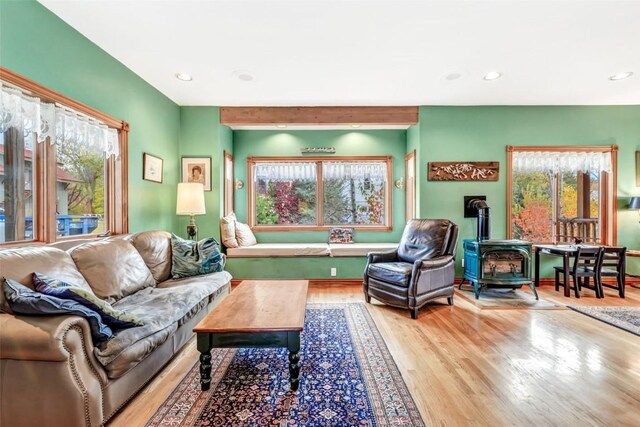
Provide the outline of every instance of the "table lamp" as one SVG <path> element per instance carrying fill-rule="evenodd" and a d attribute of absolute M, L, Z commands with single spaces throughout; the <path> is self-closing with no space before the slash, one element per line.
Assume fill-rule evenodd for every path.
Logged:
<path fill-rule="evenodd" d="M 638 214 L 640 215 L 640 197 L 631 197 L 630 201 L 629 202 L 629 209 L 634 210 L 638 210 Z"/>
<path fill-rule="evenodd" d="M 197 226 L 195 222 L 195 215 L 201 215 L 206 213 L 205 209 L 204 188 L 203 184 L 199 183 L 178 183 L 177 196 L 176 215 L 190 215 L 190 221 L 187 227 L 187 233 L 190 239 L 197 240 Z"/>

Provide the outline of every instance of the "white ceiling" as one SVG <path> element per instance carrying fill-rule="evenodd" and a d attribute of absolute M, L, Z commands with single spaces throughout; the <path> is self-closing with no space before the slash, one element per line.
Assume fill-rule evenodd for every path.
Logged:
<path fill-rule="evenodd" d="M 512 1 L 304 0 L 180 0 L 167 1 L 115 0 L 39 0 L 46 7 L 180 105 L 264 106 L 455 105 L 579 105 L 640 104 L 640 0 L 575 1 Z M 608 77 L 621 71 L 636 72 L 627 80 L 609 81 Z M 495 69 L 505 74 L 496 81 L 483 81 L 483 75 Z M 177 71 L 193 75 L 193 82 L 181 82 L 173 76 Z M 248 82 L 238 79 L 238 72 L 248 72 L 254 79 Z M 451 72 L 463 75 L 458 80 L 445 79 Z"/>

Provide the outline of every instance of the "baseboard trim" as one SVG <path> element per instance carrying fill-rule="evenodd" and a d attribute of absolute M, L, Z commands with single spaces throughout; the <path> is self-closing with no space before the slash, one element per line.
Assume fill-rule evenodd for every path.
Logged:
<path fill-rule="evenodd" d="M 241 282 L 245 280 L 308 280 L 310 285 L 337 285 L 341 286 L 362 285 L 363 279 L 361 278 L 352 279 L 346 278 L 322 278 L 298 279 L 289 278 L 291 279 L 268 278 L 247 278 L 243 279 L 231 279 L 231 286 L 236 286 Z M 553 278 L 540 278 L 540 286 L 555 286 L 555 282 Z M 640 278 L 630 278 L 628 275 L 626 281 L 627 285 L 635 285 L 640 284 Z M 462 277 L 456 277 L 455 282 L 456 287 L 460 282 Z"/>
<path fill-rule="evenodd" d="M 358 285 L 362 285 L 363 280 L 362 278 L 352 279 L 334 278 L 336 279 L 324 278 L 298 279 L 290 278 L 285 279 L 275 278 L 246 278 L 242 279 L 231 279 L 231 286 L 236 286 L 245 280 L 308 280 L 310 285 L 336 285 L 343 286 Z"/>

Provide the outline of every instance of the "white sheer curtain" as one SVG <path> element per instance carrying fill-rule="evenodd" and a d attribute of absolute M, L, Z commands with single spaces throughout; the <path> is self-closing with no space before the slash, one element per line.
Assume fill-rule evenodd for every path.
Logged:
<path fill-rule="evenodd" d="M 512 167 L 514 172 L 525 172 L 544 171 L 552 173 L 563 172 L 578 172 L 600 171 L 611 172 L 611 152 L 552 152 L 536 151 L 532 152 L 522 151 L 514 151 L 512 159 Z"/>
<path fill-rule="evenodd" d="M 316 180 L 316 162 L 282 162 L 280 163 L 256 163 L 254 171 L 256 180 L 277 181 L 308 180 Z"/>
<path fill-rule="evenodd" d="M 4 132 L 8 129 L 13 127 L 24 133 L 27 146 L 31 140 L 30 135 L 36 134 L 36 142 L 41 143 L 50 137 L 50 143 L 63 144 L 76 144 L 86 146 L 90 151 L 104 152 L 107 157 L 119 155 L 118 133 L 116 129 L 110 128 L 103 123 L 74 111 L 60 106 L 45 102 L 38 98 L 29 95 L 17 89 L 7 86 L 0 81 L 0 132 Z"/>
<path fill-rule="evenodd" d="M 359 180 L 368 179 L 375 181 L 385 181 L 387 177 L 387 166 L 386 162 L 323 162 L 323 178 L 326 179 L 351 179 L 350 178 Z"/>

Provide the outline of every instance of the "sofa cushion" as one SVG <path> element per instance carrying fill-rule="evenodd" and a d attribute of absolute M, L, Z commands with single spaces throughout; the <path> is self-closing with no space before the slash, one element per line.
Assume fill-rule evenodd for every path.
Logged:
<path fill-rule="evenodd" d="M 121 310 L 136 316 L 145 322 L 144 326 L 116 331 L 113 339 L 96 347 L 94 353 L 99 361 L 105 368 L 109 378 L 117 378 L 136 365 L 146 357 L 157 347 L 167 340 L 177 327 L 194 315 L 207 304 L 211 295 L 220 293 L 221 288 L 227 286 L 232 277 L 227 271 L 180 280 L 181 286 L 155 287 L 150 287 L 122 299 L 114 304 L 114 308 Z"/>
<path fill-rule="evenodd" d="M 369 252 L 388 252 L 397 249 L 398 243 L 350 243 L 346 244 L 334 243 L 329 244 L 330 257 L 366 257 Z"/>
<path fill-rule="evenodd" d="M 76 247 L 71 251 L 71 255 L 77 267 L 91 287 L 96 295 L 110 303 L 114 302 L 124 297 L 151 286 L 155 286 L 155 280 L 140 255 L 129 240 L 112 240 L 92 242 Z"/>
<path fill-rule="evenodd" d="M 298 257 L 302 256 L 319 257 L 325 257 L 330 255 L 329 245 L 326 243 L 261 243 L 247 247 L 227 248 L 227 255 L 229 258 L 236 257 Z"/>
<path fill-rule="evenodd" d="M 220 222 L 221 230 L 221 239 L 224 246 L 228 248 L 237 248 L 239 245 L 238 241 L 236 237 L 236 217 L 234 212 L 231 212 L 230 214 L 222 218 Z"/>
<path fill-rule="evenodd" d="M 255 245 L 258 243 L 251 229 L 247 224 L 236 222 L 236 236 L 239 247 L 245 247 Z"/>
<path fill-rule="evenodd" d="M 401 262 L 392 262 L 388 263 L 381 263 L 369 264 L 368 271 L 368 276 L 386 282 L 392 283 L 400 286 L 404 286 L 408 287 L 410 278 L 412 273 L 413 264 Z"/>
<path fill-rule="evenodd" d="M 18 282 L 5 277 L 3 282 L 3 292 L 9 305 L 14 313 L 24 315 L 75 315 L 85 318 L 89 323 L 94 344 L 106 341 L 113 337 L 113 332 L 107 325 L 103 323 L 99 314 L 75 301 L 63 299 L 37 292 L 25 286 Z"/>
<path fill-rule="evenodd" d="M 133 245 L 140 254 L 156 282 L 163 282 L 171 277 L 171 235 L 169 232 L 156 230 L 142 232 L 135 234 L 130 238 Z"/>
<path fill-rule="evenodd" d="M 142 321 L 124 312 L 115 309 L 107 302 L 95 296 L 92 292 L 60 280 L 55 279 L 39 273 L 34 273 L 34 282 L 36 290 L 41 293 L 63 299 L 67 299 L 75 301 L 96 312 L 100 315 L 104 323 L 114 329 L 119 329 L 145 325 Z"/>
<path fill-rule="evenodd" d="M 222 255 L 219 251 L 217 241 L 213 238 L 204 239 L 197 242 L 183 239 L 173 234 L 171 239 L 172 251 L 172 264 L 171 273 L 173 278 L 181 278 L 222 271 L 224 266 L 224 260 Z"/>
<path fill-rule="evenodd" d="M 38 270 L 45 274 L 71 282 L 87 290 L 91 290 L 89 285 L 77 269 L 72 259 L 69 254 L 62 250 L 46 246 L 32 246 L 28 247 L 14 248 L 0 250 L 0 275 L 16 281 L 34 290 L 32 275 L 37 266 Z M 10 313 L 10 309 L 4 298 L 4 294 L 0 291 L 0 310 Z"/>

